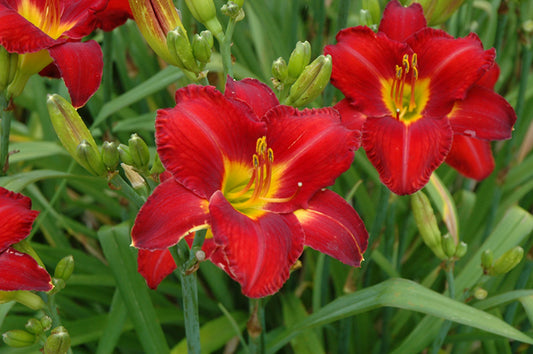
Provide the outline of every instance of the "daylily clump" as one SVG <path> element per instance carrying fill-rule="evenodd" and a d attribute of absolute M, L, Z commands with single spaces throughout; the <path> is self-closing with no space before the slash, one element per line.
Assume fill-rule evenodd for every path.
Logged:
<path fill-rule="evenodd" d="M 277 292 L 288 278 L 290 269 L 307 245 L 353 266 L 359 266 L 367 244 L 368 234 L 360 217 L 344 199 L 326 188 L 351 165 L 354 150 L 359 146 L 359 134 L 343 127 L 339 114 L 334 109 L 328 108 L 300 111 L 292 107 L 280 105 L 272 90 L 253 78 L 239 81 L 228 80 L 224 96 L 213 87 L 189 86 L 176 91 L 176 107 L 157 111 L 156 138 L 157 150 L 164 166 L 173 175 L 157 187 L 139 212 L 132 230 L 133 245 L 139 249 L 139 269 L 151 287 L 155 287 L 175 266 L 167 248 L 174 245 L 195 230 L 208 229 L 203 248 L 208 258 L 241 284 L 243 293 L 250 297 L 263 297 Z"/>
<path fill-rule="evenodd" d="M 70 93 L 73 106 L 78 107 L 83 106 L 99 87 L 103 70 L 102 52 L 97 42 L 93 40 L 81 42 L 82 38 L 94 30 L 96 23 L 95 14 L 107 5 L 107 0 L 85 0 L 81 1 L 53 0 L 34 1 L 30 0 L 0 0 L 0 43 L 9 53 L 19 53 L 18 67 L 15 77 L 7 89 L 10 96 L 16 96 L 21 93 L 29 77 L 40 72 L 48 76 L 62 76 Z"/>
<path fill-rule="evenodd" d="M 398 1 L 391 1 L 387 5 L 377 33 L 365 26 L 344 29 L 337 34 L 337 44 L 326 46 L 325 53 L 331 55 L 333 60 L 332 82 L 347 97 L 336 106 L 346 126 L 362 132 L 362 145 L 372 163 L 379 173 L 381 181 L 392 191 L 400 195 L 414 193 L 427 183 L 433 171 L 444 161 L 468 177 L 480 180 L 488 176 L 495 167 L 490 146 L 490 140 L 509 139 L 517 115 L 507 101 L 492 90 L 500 71 L 495 61 L 495 49 L 485 50 L 477 35 L 472 33 L 463 38 L 454 38 L 442 30 L 428 28 L 420 5 L 415 3 L 405 9 Z"/>
<path fill-rule="evenodd" d="M 30 255 L 18 251 L 12 246 L 27 237 L 31 230 L 33 222 L 39 213 L 31 209 L 31 201 L 28 197 L 10 191 L 0 187 L 0 225 L 0 291 L 28 290 L 47 291 L 52 289 L 51 279 L 47 271 L 38 264 Z"/>

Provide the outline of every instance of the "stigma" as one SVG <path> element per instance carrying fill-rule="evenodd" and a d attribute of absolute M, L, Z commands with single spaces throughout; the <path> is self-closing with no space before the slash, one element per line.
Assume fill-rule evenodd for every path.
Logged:
<path fill-rule="evenodd" d="M 396 119 L 400 120 L 400 119 L 405 113 L 414 111 L 416 107 L 415 94 L 415 85 L 418 78 L 418 71 L 417 54 L 413 53 L 410 57 L 409 54 L 404 54 L 401 65 L 396 65 L 394 78 L 391 86 L 390 97 L 394 104 L 396 113 Z M 407 84 L 409 92 L 405 92 L 406 86 Z"/>

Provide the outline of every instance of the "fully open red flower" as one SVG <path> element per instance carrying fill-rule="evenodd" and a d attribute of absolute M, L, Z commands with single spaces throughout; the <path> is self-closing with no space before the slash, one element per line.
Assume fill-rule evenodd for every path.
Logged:
<path fill-rule="evenodd" d="M 95 12 L 103 9 L 107 5 L 107 0 L 85 0 L 81 1 L 59 0 L 0 0 L 0 43 L 8 52 L 20 54 L 17 73 L 8 90 L 13 95 L 20 94 L 30 76 L 39 72 L 51 64 L 58 70 L 46 70 L 45 73 L 58 72 L 63 78 L 71 96 L 72 104 L 76 107 L 83 106 L 99 87 L 103 68 L 102 53 L 98 43 L 94 41 L 80 42 L 82 38 L 90 33 L 95 28 Z"/>
<path fill-rule="evenodd" d="M 347 98 L 336 105 L 348 127 L 362 131 L 362 145 L 372 163 L 378 171 L 382 182 L 396 194 L 409 194 L 421 189 L 428 181 L 432 173 L 446 158 L 450 165 L 469 177 L 481 180 L 491 173 L 494 166 L 489 140 L 509 139 L 516 116 L 512 108 L 505 99 L 492 90 L 499 71 L 494 61 L 495 49 L 484 50 L 479 38 L 474 34 L 455 39 L 443 31 L 428 28 L 420 5 L 415 3 L 405 9 L 398 1 L 391 1 L 387 5 L 377 34 L 363 26 L 345 29 L 337 34 L 337 44 L 327 46 L 324 52 L 331 55 L 333 60 L 332 83 L 342 91 Z"/>
<path fill-rule="evenodd" d="M 51 279 L 48 273 L 29 255 L 15 250 L 12 245 L 21 241 L 29 234 L 34 220 L 39 212 L 31 210 L 31 200 L 23 195 L 9 191 L 0 187 L 0 225 L 0 291 L 25 290 L 29 290 L 48 291 L 52 289 Z"/>
<path fill-rule="evenodd" d="M 176 107 L 158 111 L 156 122 L 157 150 L 165 167 L 174 176 L 159 185 L 139 212 L 132 231 L 133 244 L 140 249 L 159 250 L 139 252 L 139 268 L 151 287 L 155 287 L 164 275 L 173 270 L 172 259 L 166 250 L 192 231 L 208 228 L 204 249 L 209 259 L 241 284 L 243 293 L 250 297 L 261 297 L 277 292 L 289 276 L 289 270 L 301 254 L 305 244 L 350 265 L 359 266 L 369 235 L 355 210 L 338 195 L 324 187 L 333 184 L 336 178 L 350 166 L 354 151 L 359 145 L 358 134 L 344 127 L 337 112 L 330 108 L 300 111 L 288 106 L 281 106 L 271 90 L 265 85 L 249 78 L 238 82 L 229 79 L 224 96 L 213 87 L 188 86 L 176 92 Z"/>

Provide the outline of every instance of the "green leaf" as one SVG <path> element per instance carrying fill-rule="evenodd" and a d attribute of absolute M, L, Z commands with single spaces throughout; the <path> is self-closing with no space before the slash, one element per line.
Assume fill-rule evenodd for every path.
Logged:
<path fill-rule="evenodd" d="M 17 192 L 19 192 L 25 188 L 28 185 L 44 179 L 61 178 L 70 178 L 74 177 L 79 178 L 84 178 L 67 173 L 59 171 L 51 170 L 35 170 L 33 171 L 24 172 L 19 174 L 2 177 L 0 177 L 0 185 L 7 189 Z"/>
<path fill-rule="evenodd" d="M 437 321 L 445 319 L 493 333 L 501 336 L 531 344 L 533 344 L 533 339 L 516 329 L 499 318 L 438 293 L 406 279 L 390 279 L 373 286 L 339 298 L 335 300 L 286 331 L 274 341 L 269 341 L 269 352 L 274 352 L 279 349 L 303 330 L 319 326 L 380 307 L 394 307 L 418 312 L 437 317 Z"/>
<path fill-rule="evenodd" d="M 44 141 L 27 141 L 23 142 L 15 142 L 10 144 L 10 151 L 17 151 L 9 157 L 9 163 L 15 163 L 28 160 L 39 159 L 53 156 L 62 155 L 68 156 L 68 152 L 61 146 L 54 142 Z"/>

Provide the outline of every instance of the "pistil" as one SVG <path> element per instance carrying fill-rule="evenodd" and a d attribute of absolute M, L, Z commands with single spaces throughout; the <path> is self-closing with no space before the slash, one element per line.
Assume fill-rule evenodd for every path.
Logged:
<path fill-rule="evenodd" d="M 401 66 L 397 65 L 395 67 L 395 75 L 391 87 L 390 95 L 396 111 L 396 119 L 400 120 L 403 115 L 407 112 L 411 112 L 416 108 L 415 91 L 415 84 L 418 78 L 417 54 L 413 53 L 410 59 L 408 54 L 404 54 Z M 406 84 L 410 86 L 410 94 L 409 103 L 404 107 L 404 91 L 409 72 L 410 74 L 410 81 Z"/>

